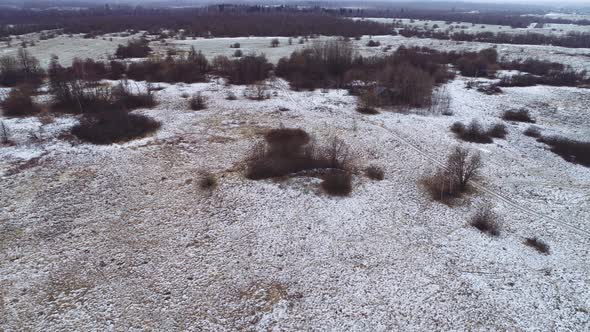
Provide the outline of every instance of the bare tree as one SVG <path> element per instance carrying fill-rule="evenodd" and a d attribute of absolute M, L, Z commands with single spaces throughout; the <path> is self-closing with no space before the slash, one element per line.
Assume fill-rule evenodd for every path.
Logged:
<path fill-rule="evenodd" d="M 461 191 L 465 190 L 469 181 L 478 176 L 483 164 L 479 153 L 470 153 L 467 149 L 457 146 L 448 158 L 446 168 L 452 178 L 453 176 Z"/>
<path fill-rule="evenodd" d="M 3 144 L 8 144 L 10 140 L 9 139 L 9 132 L 7 127 L 2 120 L 1 122 L 0 120 L 0 143 Z"/>

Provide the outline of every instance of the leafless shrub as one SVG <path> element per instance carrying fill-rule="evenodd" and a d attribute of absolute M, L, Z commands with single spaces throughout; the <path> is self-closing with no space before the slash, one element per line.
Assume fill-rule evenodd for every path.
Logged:
<path fill-rule="evenodd" d="M 322 189 L 328 194 L 334 196 L 348 196 L 352 191 L 352 186 L 351 182 L 352 178 L 349 172 L 338 170 L 332 170 L 323 176 L 323 180 L 321 184 Z"/>
<path fill-rule="evenodd" d="M 270 43 L 271 47 L 278 47 L 280 43 L 279 39 L 277 38 L 273 38 Z"/>
<path fill-rule="evenodd" d="M 365 173 L 370 179 L 380 181 L 384 179 L 384 172 L 382 168 L 373 165 L 366 168 Z"/>
<path fill-rule="evenodd" d="M 4 121 L 0 121 L 0 143 L 4 145 L 10 143 L 10 135 L 8 127 L 5 125 Z"/>
<path fill-rule="evenodd" d="M 490 205 L 485 205 L 478 210 L 473 216 L 469 224 L 482 232 L 488 234 L 492 236 L 499 236 L 500 234 L 501 226 L 498 220 L 498 217 L 495 213 Z"/>
<path fill-rule="evenodd" d="M 198 93 L 192 97 L 189 101 L 189 104 L 191 109 L 196 111 L 198 110 L 202 110 L 207 108 L 205 97 L 202 96 L 201 93 Z"/>
<path fill-rule="evenodd" d="M 303 171 L 334 169 L 346 170 L 349 162 L 349 149 L 343 141 L 335 137 L 330 140 L 325 146 L 319 146 L 303 129 L 281 128 L 269 131 L 265 136 L 265 142 L 256 146 L 248 159 L 248 165 L 246 173 L 246 177 L 254 180 L 270 178 L 279 178 Z"/>
<path fill-rule="evenodd" d="M 381 45 L 382 44 L 378 41 L 375 41 L 371 39 L 371 41 L 370 39 L 366 45 L 368 47 L 377 47 Z"/>
<path fill-rule="evenodd" d="M 452 100 L 451 96 L 446 87 L 441 87 L 443 88 L 436 89 L 433 93 L 431 98 L 431 102 L 429 108 L 429 113 L 434 114 L 440 114 L 450 116 L 454 114 L 453 110 L 451 108 L 451 104 Z"/>
<path fill-rule="evenodd" d="M 550 246 L 545 242 L 541 240 L 536 237 L 531 237 L 533 238 L 526 238 L 524 242 L 524 244 L 535 249 L 541 253 L 548 255 L 550 252 Z"/>
<path fill-rule="evenodd" d="M 236 95 L 232 91 L 228 91 L 226 95 L 226 100 L 236 100 L 238 99 Z"/>
<path fill-rule="evenodd" d="M 364 114 L 371 115 L 380 114 L 376 109 L 379 103 L 379 100 L 375 93 L 371 91 L 366 91 L 359 96 L 357 103 L 357 109 L 356 107 L 357 112 Z"/>
<path fill-rule="evenodd" d="M 203 174 L 202 174 L 199 180 L 198 184 L 201 189 L 206 190 L 211 190 L 216 188 L 217 184 L 217 180 L 214 174 L 207 172 Z"/>
<path fill-rule="evenodd" d="M 488 133 L 491 137 L 505 139 L 508 133 L 508 132 L 505 124 L 501 123 L 497 123 L 492 126 L 488 131 Z"/>
<path fill-rule="evenodd" d="M 128 81 L 122 81 L 116 86 L 112 90 L 112 94 L 114 103 L 118 103 L 122 105 L 125 109 L 130 110 L 141 108 L 149 108 L 153 107 L 157 105 L 157 103 L 152 92 L 151 86 L 149 82 L 145 92 L 141 91 L 141 89 L 136 86 L 136 92 L 132 92 Z"/>
<path fill-rule="evenodd" d="M 38 113 L 42 110 L 39 106 L 35 104 L 32 97 L 34 93 L 32 88 L 28 86 L 21 86 L 14 88 L 9 92 L 8 96 L 1 101 L 0 104 L 3 110 L 3 114 L 6 116 L 10 116 L 19 117 L 33 115 Z"/>
<path fill-rule="evenodd" d="M 486 131 L 477 120 L 473 120 L 468 126 L 466 126 L 459 122 L 454 123 L 450 128 L 460 139 L 468 142 L 488 144 L 493 142 L 492 137 L 487 129 Z"/>
<path fill-rule="evenodd" d="M 530 126 L 523 132 L 524 134 L 524 135 L 535 138 L 537 138 L 541 137 L 541 131 L 539 127 L 534 126 Z"/>
<path fill-rule="evenodd" d="M 244 91 L 244 96 L 249 99 L 254 100 L 260 101 L 268 99 L 270 99 L 271 95 L 267 86 L 264 82 L 258 82 L 254 84 L 247 87 Z"/>
<path fill-rule="evenodd" d="M 564 137 L 557 136 L 553 137 L 547 137 L 541 136 L 536 140 L 551 146 L 551 151 L 561 156 L 565 160 L 569 162 L 579 164 L 590 168 L 590 142 L 587 142 L 574 140 Z"/>
<path fill-rule="evenodd" d="M 149 117 L 143 115 L 128 113 L 124 111 L 119 111 L 113 110 L 94 114 L 88 114 L 84 116 L 80 123 L 72 128 L 72 134 L 76 136 L 80 139 L 95 144 L 109 144 L 117 142 L 123 142 L 142 137 L 157 130 L 161 124 L 157 121 Z"/>
<path fill-rule="evenodd" d="M 471 181 L 479 176 L 483 163 L 478 153 L 473 153 L 459 146 L 457 146 L 448 157 L 445 167 L 438 168 L 434 174 L 423 178 L 422 182 L 426 189 L 434 200 L 440 201 L 445 203 L 449 203 L 455 198 L 459 197 L 468 190 L 468 186 Z"/>
<path fill-rule="evenodd" d="M 535 121 L 531 118 L 530 113 L 528 110 L 524 109 L 520 109 L 516 110 L 509 110 L 505 112 L 502 116 L 503 119 L 507 121 L 524 122 L 531 123 L 535 123 Z"/>

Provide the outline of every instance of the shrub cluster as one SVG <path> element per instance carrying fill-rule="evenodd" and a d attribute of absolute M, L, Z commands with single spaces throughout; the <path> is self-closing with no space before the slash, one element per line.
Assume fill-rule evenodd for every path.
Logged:
<path fill-rule="evenodd" d="M 488 234 L 492 236 L 499 236 L 500 234 L 501 226 L 497 216 L 492 209 L 491 206 L 487 205 L 476 212 L 473 216 L 469 224 L 482 232 Z"/>
<path fill-rule="evenodd" d="M 507 134 L 507 130 L 505 125 L 500 123 L 491 126 L 490 128 L 486 129 L 476 120 L 472 120 L 470 124 L 466 126 L 460 122 L 456 122 L 451 126 L 450 130 L 455 133 L 457 137 L 464 141 L 476 143 L 488 144 L 493 142 L 493 138 L 505 138 Z"/>
<path fill-rule="evenodd" d="M 34 115 L 40 112 L 41 108 L 34 102 L 32 97 L 34 93 L 32 88 L 28 86 L 20 86 L 12 89 L 9 93 L 7 97 L 0 102 L 0 107 L 2 108 L 4 116 L 9 116 L 18 117 L 25 116 Z"/>
<path fill-rule="evenodd" d="M 316 144 L 307 132 L 301 129 L 283 128 L 279 129 L 274 129 L 265 134 L 265 143 L 257 146 L 253 151 L 248 160 L 248 165 L 246 173 L 246 177 L 254 180 L 283 177 L 303 171 L 334 170 L 346 170 L 349 155 L 347 146 L 341 140 L 334 138 L 327 146 L 321 147 Z"/>
<path fill-rule="evenodd" d="M 195 51 L 193 47 L 188 55 L 174 58 L 170 56 L 164 59 L 150 59 L 146 61 L 131 63 L 127 69 L 126 73 L 128 78 L 139 81 L 162 82 L 167 82 L 171 83 L 178 82 L 189 83 L 202 82 L 206 81 L 206 74 L 209 72 L 210 68 L 207 58 L 199 51 Z"/>
<path fill-rule="evenodd" d="M 41 67 L 38 60 L 34 57 L 24 48 L 20 48 L 16 57 L 10 56 L 0 56 L 0 86 L 7 86 L 12 87 L 18 85 L 24 84 L 36 86 L 41 84 L 45 76 L 45 72 Z"/>
<path fill-rule="evenodd" d="M 72 128 L 72 133 L 81 140 L 96 144 L 109 144 L 117 142 L 122 142 L 142 137 L 157 130 L 162 124 L 146 116 L 128 113 L 121 110 L 112 110 L 95 114 L 91 116 L 89 115 L 83 117 L 80 123 Z"/>
<path fill-rule="evenodd" d="M 568 138 L 556 136 L 552 137 L 548 137 L 541 136 L 537 140 L 550 146 L 550 150 L 560 156 L 567 161 L 585 166 L 590 168 L 590 142 L 586 142 L 574 140 Z"/>
<path fill-rule="evenodd" d="M 500 68 L 497 62 L 498 58 L 498 52 L 494 49 L 491 48 L 482 50 L 479 52 L 467 52 L 458 58 L 454 63 L 463 76 L 474 77 L 493 77 L 496 71 Z"/>
<path fill-rule="evenodd" d="M 193 110 L 197 111 L 198 110 L 202 110 L 207 108 L 205 97 L 204 97 L 199 93 L 196 94 L 190 98 L 189 103 L 190 109 Z"/>
<path fill-rule="evenodd" d="M 453 76 L 448 72 L 445 62 L 447 57 L 435 51 L 426 49 L 414 48 L 409 49 L 402 47 L 389 56 L 365 58 L 354 54 L 351 43 L 344 40 L 319 42 L 302 50 L 293 52 L 290 57 L 280 59 L 275 71 L 276 75 L 289 81 L 293 89 L 339 88 L 346 87 L 354 94 L 361 94 L 365 91 L 369 91 L 375 95 L 380 105 L 421 107 L 430 105 L 435 84 L 445 82 Z"/>
<path fill-rule="evenodd" d="M 509 110 L 503 113 L 502 118 L 507 121 L 521 122 L 532 123 L 536 123 L 534 122 L 536 121 L 531 118 L 530 113 L 527 109 L 517 109 L 513 110 Z"/>
<path fill-rule="evenodd" d="M 120 59 L 131 58 L 143 58 L 148 56 L 152 49 L 149 46 L 149 41 L 144 38 L 140 38 L 138 39 L 133 39 L 128 41 L 126 45 L 119 45 L 115 53 L 115 56 Z"/>
<path fill-rule="evenodd" d="M 530 126 L 523 132 L 524 134 L 525 135 L 530 137 L 539 138 L 541 135 L 541 131 L 538 127 L 534 126 Z"/>

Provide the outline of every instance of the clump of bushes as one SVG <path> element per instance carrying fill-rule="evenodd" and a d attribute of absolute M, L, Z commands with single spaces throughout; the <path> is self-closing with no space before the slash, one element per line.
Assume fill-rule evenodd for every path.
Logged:
<path fill-rule="evenodd" d="M 375 41 L 371 39 L 366 45 L 368 47 L 378 47 L 382 44 L 378 41 Z"/>
<path fill-rule="evenodd" d="M 508 132 L 505 124 L 501 123 L 498 123 L 493 125 L 488 129 L 488 133 L 491 137 L 503 139 L 507 137 Z"/>
<path fill-rule="evenodd" d="M 152 49 L 148 46 L 150 42 L 144 38 L 139 39 L 133 39 L 128 41 L 126 45 L 119 45 L 115 53 L 115 56 L 120 59 L 131 58 L 143 58 L 148 56 Z"/>
<path fill-rule="evenodd" d="M 366 168 L 365 173 L 367 177 L 373 180 L 375 180 L 380 181 L 384 179 L 384 172 L 382 168 L 373 165 Z"/>
<path fill-rule="evenodd" d="M 460 197 L 464 193 L 468 191 L 469 183 L 480 175 L 481 168 L 484 166 L 479 153 L 471 153 L 470 151 L 458 146 L 449 154 L 445 166 L 437 169 L 433 175 L 423 178 L 422 181 L 426 189 L 433 199 L 447 204 L 451 203 L 453 199 Z"/>
<path fill-rule="evenodd" d="M 531 123 L 535 123 L 535 121 L 531 118 L 530 113 L 527 109 L 519 109 L 517 110 L 509 110 L 505 112 L 502 116 L 503 119 L 507 121 L 522 122 Z"/>
<path fill-rule="evenodd" d="M 201 52 L 191 48 L 190 52 L 185 57 L 184 55 L 176 58 L 169 57 L 162 59 L 150 59 L 146 61 L 136 62 L 131 63 L 127 69 L 127 78 L 138 81 L 163 82 L 175 83 L 176 82 L 190 83 L 203 82 L 207 81 L 207 74 L 210 69 L 209 63 L 205 56 Z"/>
<path fill-rule="evenodd" d="M 478 210 L 473 216 L 469 224 L 482 232 L 492 236 L 500 236 L 501 226 L 498 220 L 498 216 L 495 214 L 490 205 L 486 205 Z"/>
<path fill-rule="evenodd" d="M 531 137 L 537 138 L 541 137 L 541 131 L 539 127 L 534 126 L 530 126 L 522 133 L 525 135 Z"/>
<path fill-rule="evenodd" d="M 191 109 L 196 111 L 206 109 L 206 102 L 205 97 L 202 96 L 201 93 L 197 93 L 197 94 L 190 98 L 189 103 Z"/>
<path fill-rule="evenodd" d="M 328 194 L 334 196 L 348 196 L 352 191 L 351 176 L 349 172 L 340 170 L 334 170 L 329 172 L 322 177 L 321 188 Z"/>
<path fill-rule="evenodd" d="M 541 136 L 537 140 L 550 146 L 550 150 L 560 156 L 565 160 L 569 162 L 582 165 L 590 168 L 590 142 L 586 142 L 574 140 L 560 136 L 548 137 Z"/>
<path fill-rule="evenodd" d="M 531 237 L 533 238 L 526 238 L 524 242 L 524 244 L 535 249 L 541 253 L 548 255 L 550 253 L 550 249 L 549 245 L 545 242 L 541 240 L 536 237 Z"/>
<path fill-rule="evenodd" d="M 490 134 L 489 130 L 485 130 L 482 126 L 477 120 L 474 120 L 467 126 L 460 122 L 455 122 L 450 128 L 452 132 L 456 134 L 459 139 L 469 142 L 487 144 L 493 142 L 492 136 Z"/>
<path fill-rule="evenodd" d="M 108 144 L 127 141 L 145 136 L 157 130 L 161 126 L 160 122 L 143 115 L 128 113 L 124 111 L 117 111 L 113 110 L 90 115 L 85 115 L 82 119 L 80 123 L 72 128 L 72 134 L 82 140 L 95 144 Z"/>
<path fill-rule="evenodd" d="M 491 48 L 482 50 L 479 52 L 466 52 L 455 61 L 456 66 L 463 76 L 474 77 L 490 77 L 494 76 L 496 71 L 501 67 L 497 64 L 498 56 L 498 52 L 494 49 Z"/>
<path fill-rule="evenodd" d="M 4 56 L 0 57 L 0 86 L 6 86 L 13 87 L 21 84 L 26 85 L 38 86 L 42 83 L 45 76 L 45 72 L 41 67 L 38 60 L 34 57 L 24 48 L 20 48 L 17 53 L 16 57 L 10 56 Z"/>
<path fill-rule="evenodd" d="M 339 138 L 334 138 L 325 146 L 318 146 L 308 133 L 301 129 L 288 128 L 272 129 L 264 135 L 265 142 L 256 146 L 248 160 L 246 177 L 253 180 L 285 177 L 303 171 L 338 170 L 346 170 L 349 156 L 348 147 Z"/>
<path fill-rule="evenodd" d="M 153 107 L 157 105 L 157 103 L 152 92 L 153 90 L 148 87 L 144 93 L 137 87 L 137 92 L 133 93 L 130 88 L 128 82 L 125 81 L 120 83 L 112 89 L 113 102 L 119 104 L 127 110 L 132 110 L 140 108 L 149 108 Z"/>
<path fill-rule="evenodd" d="M 271 95 L 267 86 L 264 82 L 256 82 L 256 83 L 249 86 L 244 90 L 244 96 L 249 99 L 252 100 L 262 101 L 263 100 L 270 99 Z"/>
<path fill-rule="evenodd" d="M 358 99 L 357 104 L 356 111 L 363 114 L 371 115 L 380 114 L 375 107 L 379 104 L 378 97 L 371 91 L 365 91 Z"/>
<path fill-rule="evenodd" d="M 0 107 L 2 108 L 4 116 L 20 117 L 38 114 L 42 109 L 34 102 L 32 97 L 34 93 L 32 88 L 28 86 L 18 86 L 20 87 L 13 88 L 6 97 L 0 103 Z"/>

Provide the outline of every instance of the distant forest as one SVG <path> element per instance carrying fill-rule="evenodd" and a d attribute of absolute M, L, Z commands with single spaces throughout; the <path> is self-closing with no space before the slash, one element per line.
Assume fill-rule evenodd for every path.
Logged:
<path fill-rule="evenodd" d="M 274 36 L 292 36 L 325 35 L 353 37 L 364 35 L 377 35 L 394 34 L 394 24 L 385 24 L 369 21 L 351 21 L 348 17 L 380 17 L 440 20 L 450 22 L 468 22 L 476 24 L 490 24 L 507 25 L 513 27 L 526 27 L 533 23 L 570 23 L 590 25 L 590 21 L 575 21 L 552 18 L 525 16 L 512 12 L 494 12 L 476 13 L 456 12 L 452 10 L 402 9 L 363 9 L 281 6 L 217 5 L 195 8 L 149 8 L 118 5 L 114 6 L 105 5 L 100 7 L 71 10 L 47 9 L 43 10 L 4 8 L 0 11 L 0 37 L 57 29 L 66 34 L 80 33 L 94 35 L 132 30 L 136 31 L 143 30 L 153 34 L 159 34 L 164 28 L 175 31 L 184 30 L 184 37 L 199 37 Z M 572 45 L 585 45 L 569 47 L 586 47 L 588 34 L 572 36 L 563 46 Z M 555 44 L 560 43 L 537 36 L 528 36 L 524 43 Z M 491 36 L 478 36 L 475 40 L 494 42 Z M 524 42 L 519 39 L 514 41 L 503 35 L 500 42 Z M 468 40 L 469 36 L 462 36 L 461 40 Z M 408 30 L 406 34 L 416 34 Z"/>

